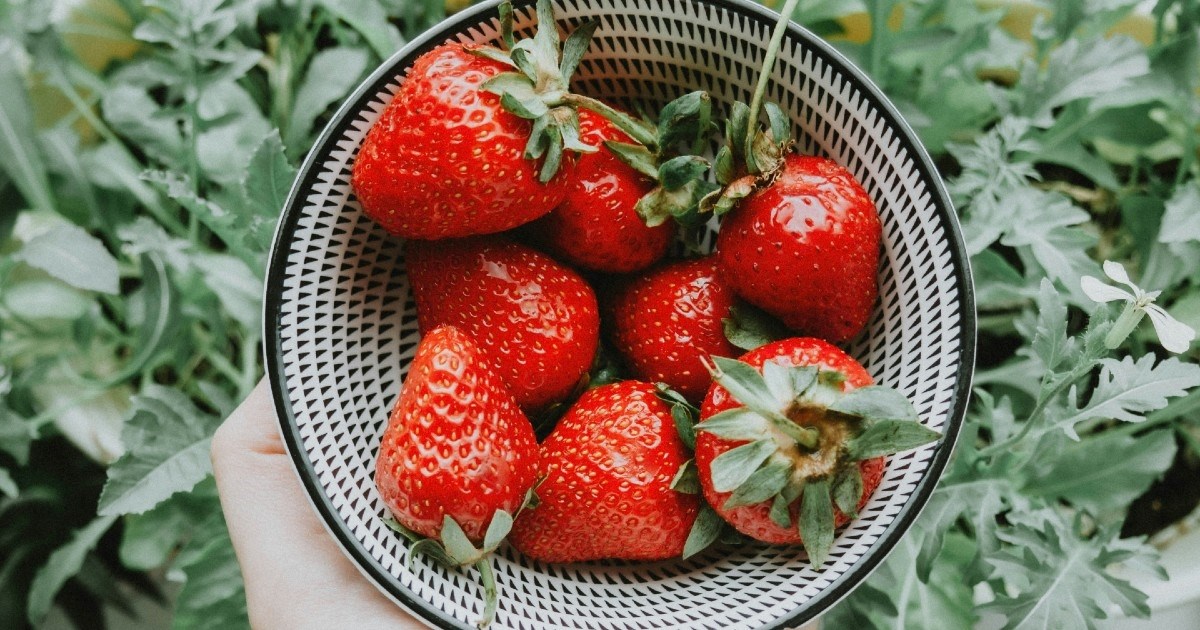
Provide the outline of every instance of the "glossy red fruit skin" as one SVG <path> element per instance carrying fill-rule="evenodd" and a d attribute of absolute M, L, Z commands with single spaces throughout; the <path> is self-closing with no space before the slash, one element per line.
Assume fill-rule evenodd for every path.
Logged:
<path fill-rule="evenodd" d="M 685 541 L 699 511 L 699 497 L 674 491 L 669 486 L 678 468 L 691 457 L 676 430 L 668 405 L 656 396 L 653 384 L 626 380 L 589 390 L 570 408 L 541 446 L 541 473 L 544 479 L 536 490 L 541 504 L 519 515 L 508 540 L 526 556 L 548 562 L 574 562 L 609 558 L 637 560 L 667 559 L 681 555 Z"/>
<path fill-rule="evenodd" d="M 666 264 L 620 284 L 606 302 L 613 346 L 636 377 L 651 382 L 664 382 L 691 400 L 698 401 L 704 396 L 713 380 L 700 359 L 713 355 L 732 357 L 742 352 L 725 338 L 722 320 L 729 317 L 735 298 L 733 290 L 718 276 L 715 257 L 709 256 Z"/>
<path fill-rule="evenodd" d="M 599 151 L 579 156 L 573 181 L 562 203 L 529 226 L 530 237 L 538 246 L 558 258 L 576 266 L 594 271 L 626 273 L 646 268 L 665 256 L 673 239 L 675 224 L 672 219 L 652 228 L 647 226 L 636 210 L 636 203 L 655 186 L 653 182 L 623 162 L 604 146 L 604 141 L 632 142 L 629 137 L 599 115 L 584 110 L 580 112 L 580 135 L 585 143 L 600 147 Z"/>
<path fill-rule="evenodd" d="M 802 542 L 797 527 L 782 528 L 770 519 L 770 501 L 727 510 L 722 507 L 732 493 L 717 492 L 712 486 L 711 463 L 715 457 L 746 442 L 719 438 L 700 430 L 697 434 L 695 457 L 703 493 L 706 500 L 724 519 L 745 535 L 760 541 L 776 544 L 798 544 Z M 822 340 L 813 338 L 792 338 L 764 345 L 741 356 L 740 360 L 760 369 L 767 360 L 774 360 L 788 366 L 817 366 L 823 370 L 839 370 L 845 377 L 843 392 L 874 383 L 872 378 L 860 364 L 838 348 Z M 863 508 L 878 485 L 884 472 L 885 458 L 879 457 L 859 462 L 864 488 L 857 509 Z M 701 406 L 701 421 L 724 410 L 742 406 L 722 387 L 714 383 Z M 835 527 L 842 527 L 851 519 L 834 506 Z M 792 520 L 796 523 L 799 501 L 792 505 Z"/>
<path fill-rule="evenodd" d="M 433 538 L 439 537 L 444 514 L 449 514 L 473 541 L 480 542 L 496 509 L 516 514 L 537 477 L 538 447 L 532 426 L 474 342 L 464 332 L 452 327 L 441 327 L 428 332 L 419 344 L 381 440 L 374 478 L 382 499 L 400 523 L 414 532 Z"/>
<path fill-rule="evenodd" d="M 537 181 L 540 164 L 523 156 L 532 124 L 502 109 L 499 97 L 479 89 L 481 84 L 509 68 L 500 63 L 470 54 L 461 44 L 442 45 L 416 59 L 404 83 L 368 133 L 355 160 L 351 183 L 364 212 L 392 234 L 408 238 L 430 240 L 504 231 L 540 217 L 562 201 L 572 180 L 574 157 L 566 154 L 559 172 L 545 185 Z"/>
<path fill-rule="evenodd" d="M 599 329 L 598 305 L 593 290 L 577 273 L 543 253 L 499 237 L 480 237 L 460 240 L 408 242 L 406 257 L 408 276 L 416 303 L 420 331 L 427 331 L 442 325 L 456 325 L 474 339 L 523 409 L 532 414 L 566 398 L 591 366 L 598 345 Z"/>
<path fill-rule="evenodd" d="M 789 329 L 838 343 L 854 337 L 865 327 L 878 294 L 877 273 L 882 228 L 874 203 L 849 171 L 832 161 L 821 157 L 789 155 L 776 181 L 745 198 L 734 211 L 725 217 L 716 241 L 716 253 L 722 275 L 740 297 L 778 317 Z"/>

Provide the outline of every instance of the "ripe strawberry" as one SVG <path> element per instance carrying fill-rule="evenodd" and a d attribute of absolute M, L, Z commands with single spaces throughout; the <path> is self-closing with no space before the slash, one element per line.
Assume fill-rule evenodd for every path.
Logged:
<path fill-rule="evenodd" d="M 546 183 L 538 182 L 538 165 L 523 156 L 531 130 L 531 123 L 501 108 L 500 97 L 481 89 L 482 84 L 509 69 L 503 63 L 471 54 L 461 43 L 441 45 L 417 59 L 402 86 L 367 135 L 353 166 L 352 185 L 364 212 L 392 234 L 415 239 L 437 239 L 503 231 L 539 217 L 561 202 L 571 181 L 574 158 L 564 160 L 564 167 Z"/>
<path fill-rule="evenodd" d="M 779 318 L 791 329 L 834 342 L 846 341 L 864 329 L 877 296 L 877 275 L 881 227 L 876 208 L 864 190 L 847 170 L 827 158 L 788 155 L 774 181 L 749 194 L 724 220 L 716 242 L 716 253 L 722 277 L 742 298 Z"/>
<path fill-rule="evenodd" d="M 636 208 L 638 201 L 655 187 L 653 181 L 622 161 L 605 146 L 599 152 L 582 155 L 575 170 L 574 180 L 561 204 L 548 214 L 529 225 L 530 234 L 537 244 L 559 259 L 590 270 L 625 273 L 645 268 L 661 259 L 667 252 L 674 234 L 675 222 L 669 219 L 654 227 L 648 227 Z M 602 146 L 605 141 L 631 142 L 630 138 L 610 122 L 599 115 L 584 111 L 580 115 L 580 139 L 589 145 Z"/>
<path fill-rule="evenodd" d="M 921 425 L 912 404 L 895 390 L 875 385 L 860 364 L 833 345 L 815 338 L 791 338 L 761 346 L 736 360 L 714 358 L 714 382 L 701 408 L 701 423 L 696 426 L 696 463 L 704 496 L 720 516 L 745 535 L 770 543 L 804 543 L 814 568 L 820 566 L 833 545 L 834 530 L 853 519 L 878 484 L 884 470 L 884 455 L 914 448 L 937 439 L 939 434 Z"/>
<path fill-rule="evenodd" d="M 512 4 L 505 1 L 498 6 L 503 48 L 443 44 L 417 59 L 401 87 L 366 137 L 354 164 L 351 182 L 365 212 L 393 234 L 416 239 L 435 239 L 492 233 L 507 230 L 537 218 L 559 204 L 567 193 L 577 153 L 596 152 L 598 147 L 580 142 L 578 109 L 582 107 L 598 111 L 643 141 L 650 137 L 643 124 L 595 99 L 570 93 L 568 84 L 599 22 L 584 22 L 564 43 L 560 43 L 550 0 L 537 0 L 538 35 L 518 43 L 513 37 Z"/>
<path fill-rule="evenodd" d="M 571 562 L 609 558 L 651 560 L 680 556 L 700 508 L 698 495 L 681 493 L 671 489 L 672 479 L 690 456 L 675 427 L 669 405 L 657 397 L 655 387 L 647 383 L 624 381 L 589 390 L 570 408 L 541 447 L 541 472 L 545 479 L 537 488 L 538 506 L 519 515 L 509 539 L 525 555 L 548 562 Z"/>
<path fill-rule="evenodd" d="M 497 374 L 493 372 L 482 350 L 462 331 L 449 325 L 430 330 L 421 340 L 381 441 L 375 478 L 380 495 L 399 523 L 416 533 L 433 538 L 441 537 L 445 517 L 451 518 L 472 542 L 481 542 L 493 517 L 499 510 L 515 515 L 535 481 L 538 455 L 532 427 Z"/>
<path fill-rule="evenodd" d="M 711 379 L 702 359 L 713 355 L 727 357 L 736 356 L 741 351 L 726 339 L 722 321 L 730 317 L 735 294 L 718 275 L 715 258 L 709 256 L 665 265 L 625 282 L 615 291 L 608 308 L 614 346 L 637 378 L 653 382 L 663 382 L 693 401 L 699 400 L 708 389 Z"/>
<path fill-rule="evenodd" d="M 499 237 L 479 238 L 435 242 L 412 241 L 407 244 L 408 275 L 416 303 L 420 330 L 427 331 L 442 325 L 455 325 L 472 337 L 522 408 L 531 414 L 567 397 L 591 365 L 598 345 L 599 318 L 595 296 L 588 284 L 575 272 L 538 251 Z"/>

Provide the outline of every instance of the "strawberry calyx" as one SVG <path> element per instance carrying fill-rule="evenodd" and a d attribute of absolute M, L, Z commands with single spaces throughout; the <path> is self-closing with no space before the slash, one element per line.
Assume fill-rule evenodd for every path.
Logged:
<path fill-rule="evenodd" d="M 474 565 L 480 576 L 480 582 L 484 590 L 484 612 L 476 622 L 477 628 L 485 628 L 493 621 L 498 604 L 498 592 L 490 557 L 511 531 L 515 517 L 504 510 L 495 510 L 480 545 L 476 546 L 457 522 L 448 514 L 444 515 L 439 539 L 423 536 L 409 529 L 392 518 L 383 519 L 385 524 L 408 539 L 411 545 L 407 562 L 410 570 L 419 554 L 448 569 L 455 570 Z M 539 502 L 535 486 L 527 492 L 517 516 L 524 510 L 536 508 Z"/>
<path fill-rule="evenodd" d="M 509 66 L 513 70 L 500 73 L 482 84 L 481 88 L 500 97 L 501 107 L 513 114 L 533 123 L 524 153 L 527 160 L 543 160 L 538 179 L 543 183 L 549 182 L 560 168 L 565 150 L 588 154 L 597 151 L 598 147 L 587 144 L 580 139 L 578 108 L 583 107 L 602 115 L 638 142 L 652 141 L 645 126 L 631 117 L 594 99 L 570 93 L 569 81 L 581 60 L 599 23 L 596 19 L 583 23 L 562 42 L 559 37 L 550 0 L 538 0 L 536 8 L 538 27 L 535 36 L 517 41 L 513 33 L 513 8 L 511 2 L 503 2 L 498 7 L 503 48 L 487 46 L 468 46 L 468 52 Z"/>
<path fill-rule="evenodd" d="M 663 107 L 653 125 L 647 124 L 645 138 L 630 135 L 640 144 L 606 141 L 605 146 L 625 163 L 658 184 L 638 201 L 635 209 L 648 227 L 655 227 L 671 219 L 686 227 L 693 227 L 702 223 L 699 213 L 700 200 L 717 188 L 705 178 L 710 169 L 710 162 L 699 155 L 714 127 L 711 96 L 705 91 L 693 91 L 672 100 Z"/>
<path fill-rule="evenodd" d="M 740 540 L 740 535 L 731 527 L 706 503 L 702 501 L 699 512 L 688 534 L 681 555 L 685 560 L 697 554 L 723 538 Z M 696 418 L 699 414 L 699 409 L 687 400 L 683 395 L 672 389 L 666 383 L 656 383 L 658 397 L 670 405 L 672 417 L 679 437 L 689 451 L 694 452 L 696 443 Z M 670 484 L 672 490 L 686 494 L 702 495 L 702 489 L 698 468 L 694 457 L 690 458 L 680 466 Z"/>
<path fill-rule="evenodd" d="M 632 139 L 633 143 L 609 141 L 604 144 L 624 162 L 658 184 L 640 200 L 635 208 L 648 227 L 655 227 L 672 218 L 685 225 L 699 224 L 699 203 L 717 187 L 705 178 L 711 164 L 699 155 L 713 126 L 711 97 L 704 91 L 690 92 L 665 105 L 657 122 L 642 121 L 599 100 L 569 91 L 569 81 L 586 51 L 599 22 L 595 20 L 585 22 L 560 43 L 550 0 L 537 0 L 538 29 L 534 37 L 517 41 L 513 34 L 513 8 L 509 1 L 498 5 L 503 49 L 489 46 L 468 47 L 467 51 L 513 68 L 484 82 L 482 89 L 500 96 L 502 108 L 533 123 L 524 154 L 527 159 L 543 160 L 538 179 L 543 183 L 550 181 L 561 165 L 564 152 L 591 153 L 599 149 L 581 140 L 578 109 L 586 109 L 602 116 Z M 690 154 L 673 151 L 676 145 L 683 141 L 690 142 Z"/>
<path fill-rule="evenodd" d="M 783 169 L 785 156 L 793 150 L 790 120 L 777 104 L 763 101 L 788 22 L 799 4 L 799 0 L 787 0 L 775 25 L 750 104 L 735 102 L 731 109 L 726 128 L 726 141 L 715 156 L 714 171 L 719 186 L 701 199 L 698 210 L 719 216 L 732 210 L 740 199 L 748 196 L 758 189 L 770 185 Z M 759 116 L 764 110 L 768 120 L 767 128 L 760 127 Z"/>
<path fill-rule="evenodd" d="M 874 385 L 843 391 L 844 376 L 840 372 L 811 366 L 788 367 L 774 361 L 764 362 L 761 374 L 755 367 L 737 360 L 714 356 L 705 364 L 716 382 L 743 406 L 716 413 L 693 428 L 740 444 L 716 456 L 711 463 L 711 479 L 714 491 L 731 494 L 721 508 L 725 510 L 771 501 L 770 519 L 781 527 L 797 527 L 813 568 L 820 568 L 833 545 L 835 522 L 834 507 L 854 519 L 864 486 L 857 462 L 914 448 L 938 440 L 941 434 L 921 424 L 913 404 L 896 389 Z M 798 521 L 793 523 L 792 506 L 799 500 Z"/>

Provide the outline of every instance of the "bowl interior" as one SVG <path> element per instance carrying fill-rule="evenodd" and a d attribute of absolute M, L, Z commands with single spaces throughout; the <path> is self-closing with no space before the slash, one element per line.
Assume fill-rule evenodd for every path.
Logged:
<path fill-rule="evenodd" d="M 834 50 L 794 25 L 786 35 L 768 96 L 793 118 L 799 151 L 830 156 L 853 172 L 876 202 L 883 222 L 880 299 L 866 332 L 847 346 L 879 382 L 899 389 L 913 401 L 924 423 L 944 433 L 942 443 L 889 457 L 883 481 L 858 520 L 841 530 L 824 570 L 812 571 L 801 548 L 754 546 L 715 549 L 689 561 L 543 565 L 504 547 L 494 562 L 501 599 L 495 625 L 504 628 L 713 628 L 786 626 L 809 620 L 849 591 L 886 553 L 923 505 L 947 459 L 964 412 L 974 350 L 974 306 L 966 260 L 953 211 L 928 157 L 890 103 Z M 495 1 L 459 13 L 390 59 L 347 101 L 310 154 L 282 217 L 269 270 L 266 304 L 267 362 L 284 438 L 312 500 L 330 530 L 365 574 L 402 605 L 439 627 L 469 627 L 482 611 L 481 589 L 473 572 L 448 572 L 420 557 L 410 564 L 406 541 L 383 524 L 386 511 L 371 480 L 380 435 L 418 340 L 416 317 L 403 266 L 403 245 L 361 214 L 350 188 L 350 170 L 358 146 L 418 55 L 445 41 L 481 42 L 497 39 Z M 775 16 L 741 0 L 560 0 L 555 8 L 562 28 L 595 17 L 601 24 L 573 83 L 576 91 L 621 102 L 659 104 L 688 91 L 705 88 L 722 108 L 737 99 L 748 102 Z M 533 19 L 531 4 L 517 3 L 517 27 L 527 34 Z"/>

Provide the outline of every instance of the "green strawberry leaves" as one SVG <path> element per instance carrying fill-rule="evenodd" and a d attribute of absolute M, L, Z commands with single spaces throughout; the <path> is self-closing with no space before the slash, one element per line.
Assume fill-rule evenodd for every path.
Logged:
<path fill-rule="evenodd" d="M 810 565 L 815 569 L 819 569 L 827 558 L 834 541 L 834 517 L 830 491 L 830 485 L 827 479 L 809 481 L 804 488 L 801 498 L 801 505 L 799 523 L 799 532 L 809 556 Z"/>
<path fill-rule="evenodd" d="M 722 320 L 724 334 L 727 340 L 735 346 L 744 350 L 752 350 L 768 343 L 789 337 L 790 333 L 783 324 L 762 310 L 747 303 L 739 301 L 731 307 L 729 317 Z"/>
<path fill-rule="evenodd" d="M 833 482 L 832 489 L 832 494 L 835 505 L 845 514 L 852 519 L 857 518 L 857 506 L 863 492 L 864 485 L 860 468 L 856 466 L 846 466 L 838 473 Z"/>
<path fill-rule="evenodd" d="M 683 559 L 687 559 L 697 554 L 715 543 L 720 537 L 725 524 L 721 518 L 713 509 L 706 505 L 702 505 L 699 513 L 687 537 L 682 554 Z"/>
<path fill-rule="evenodd" d="M 669 487 L 678 492 L 686 494 L 701 494 L 701 489 L 698 471 L 694 459 L 689 459 L 680 467 L 671 482 Z"/>
<path fill-rule="evenodd" d="M 779 493 L 789 482 L 791 478 L 792 467 L 790 462 L 782 458 L 775 458 L 756 470 L 742 483 L 735 488 L 722 507 L 727 510 L 742 506 L 756 504 L 770 499 Z"/>
<path fill-rule="evenodd" d="M 848 455 L 852 460 L 858 461 L 908 450 L 935 441 L 940 437 L 939 433 L 914 421 L 886 419 L 871 424 L 859 435 L 849 441 L 847 445 Z"/>

